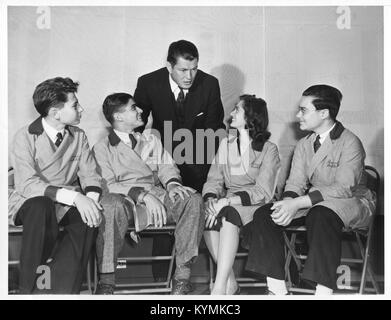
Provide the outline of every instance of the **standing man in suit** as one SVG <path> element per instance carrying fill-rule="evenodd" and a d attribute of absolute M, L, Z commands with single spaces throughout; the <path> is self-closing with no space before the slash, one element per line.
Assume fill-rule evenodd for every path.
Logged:
<path fill-rule="evenodd" d="M 226 129 L 223 122 L 224 112 L 221 100 L 219 83 L 216 78 L 198 69 L 199 54 L 195 44 L 185 40 L 178 40 L 168 47 L 167 66 L 142 76 L 138 80 L 134 96 L 136 102 L 143 111 L 142 115 L 145 125 L 151 113 L 153 120 L 152 127 L 160 133 L 164 147 L 169 151 L 174 149 L 184 141 L 175 141 L 170 137 L 164 137 L 164 128 L 171 125 L 173 137 L 178 129 L 189 129 L 192 134 L 192 141 L 185 141 L 192 144 L 192 155 L 185 155 L 184 159 L 192 159 L 184 162 L 173 151 L 173 157 L 178 166 L 184 185 L 192 187 L 201 193 L 203 185 L 206 180 L 212 158 L 207 160 L 206 145 L 206 139 L 196 141 L 195 129 L 211 129 L 215 132 L 219 129 Z M 162 238 L 154 244 L 153 252 L 161 253 L 163 249 L 168 252 L 170 244 Z M 204 154 L 203 163 L 195 163 L 195 150 L 201 142 L 204 147 Z M 164 263 L 155 263 L 153 269 L 155 278 L 165 275 Z M 215 141 L 215 152 L 219 143 Z M 190 149 L 186 148 L 185 153 Z"/>

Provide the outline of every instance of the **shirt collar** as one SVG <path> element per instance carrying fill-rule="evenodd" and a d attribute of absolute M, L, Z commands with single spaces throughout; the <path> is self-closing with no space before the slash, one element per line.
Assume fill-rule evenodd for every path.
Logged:
<path fill-rule="evenodd" d="M 55 143 L 57 139 L 57 134 L 60 133 L 61 133 L 64 138 L 65 130 L 66 129 L 63 129 L 59 131 L 54 128 L 43 118 L 42 119 L 42 125 L 43 129 L 52 141 Z"/>
<path fill-rule="evenodd" d="M 178 85 L 172 78 L 170 73 L 168 74 L 170 86 L 173 93 L 175 97 L 176 100 L 180 91 L 180 89 Z M 182 89 L 184 93 L 185 97 L 186 96 L 189 90 L 187 89 Z"/>
<path fill-rule="evenodd" d="M 326 131 L 321 134 L 319 134 L 320 138 L 319 140 L 321 144 L 322 144 L 329 134 L 334 128 L 336 124 L 335 122 L 334 125 Z"/>
<path fill-rule="evenodd" d="M 132 145 L 131 141 L 129 137 L 129 133 L 116 130 L 117 129 L 113 129 L 113 131 L 118 138 L 124 143 L 128 145 Z M 113 142 L 112 145 L 115 145 L 119 143 L 119 140 L 115 141 L 115 137 L 114 140 L 112 137 Z M 138 134 L 134 133 L 136 132 L 131 132 L 136 139 L 137 141 L 138 139 Z M 115 143 L 116 142 L 118 143 Z"/>

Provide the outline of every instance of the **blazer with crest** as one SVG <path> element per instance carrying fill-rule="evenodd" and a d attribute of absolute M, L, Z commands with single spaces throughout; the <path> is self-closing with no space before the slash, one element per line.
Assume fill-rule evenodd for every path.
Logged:
<path fill-rule="evenodd" d="M 244 154 L 240 155 L 237 141 L 238 137 L 228 136 L 228 138 L 223 139 L 219 147 L 218 151 L 209 171 L 207 180 L 203 189 L 203 196 L 205 201 L 209 197 L 214 197 L 219 198 L 227 196 L 228 197 L 236 195 L 240 196 L 242 201 L 242 205 L 232 205 L 240 214 L 243 225 L 251 221 L 254 213 L 256 209 L 272 200 L 274 196 L 280 168 L 280 162 L 278 148 L 273 142 L 266 141 L 261 152 L 253 150 L 250 145 Z"/>
<path fill-rule="evenodd" d="M 15 218 L 19 209 L 27 199 L 39 196 L 47 196 L 55 201 L 57 189 L 64 188 L 79 191 L 86 193 L 90 191 L 101 193 L 101 178 L 97 172 L 96 163 L 94 158 L 91 153 L 86 135 L 82 129 L 72 126 L 67 126 L 65 132 L 64 139 L 57 149 L 53 143 L 45 132 L 42 125 L 42 118 L 38 117 L 34 122 L 18 131 L 15 136 L 11 152 L 11 163 L 14 169 L 14 177 L 15 185 L 13 190 L 9 190 L 9 223 L 14 224 Z M 56 213 L 58 222 L 71 207 L 56 202 Z"/>
<path fill-rule="evenodd" d="M 337 121 L 335 126 L 316 153 L 314 153 L 313 145 L 316 137 L 315 133 L 310 134 L 300 140 L 295 148 L 289 177 L 286 183 L 283 197 L 297 197 L 308 193 L 313 205 L 319 205 L 327 207 L 334 211 L 341 219 L 346 227 L 356 228 L 368 226 L 369 218 L 375 211 L 376 197 L 366 186 L 366 176 L 364 168 L 365 162 L 365 151 L 359 138 Z M 305 215 L 309 209 L 298 211 L 297 217 Z"/>

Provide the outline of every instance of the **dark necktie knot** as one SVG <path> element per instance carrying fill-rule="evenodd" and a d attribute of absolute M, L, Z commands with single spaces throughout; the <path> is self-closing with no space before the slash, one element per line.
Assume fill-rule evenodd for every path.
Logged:
<path fill-rule="evenodd" d="M 132 149 L 134 149 L 137 143 L 137 141 L 135 137 L 134 138 L 133 134 L 129 134 L 129 138 L 131 142 Z"/>
<path fill-rule="evenodd" d="M 320 139 L 320 135 L 317 135 L 315 140 L 314 142 L 314 146 L 313 144 L 314 148 L 314 152 L 316 153 L 320 147 L 321 146 Z"/>
<path fill-rule="evenodd" d="M 60 147 L 59 146 L 63 140 L 63 134 L 62 136 L 61 132 L 58 132 L 56 136 L 57 136 L 57 139 L 55 143 L 56 147 Z"/>
<path fill-rule="evenodd" d="M 183 103 L 185 98 L 184 92 L 182 88 L 178 88 L 180 89 L 180 91 L 177 98 L 177 102 L 179 103 Z"/>

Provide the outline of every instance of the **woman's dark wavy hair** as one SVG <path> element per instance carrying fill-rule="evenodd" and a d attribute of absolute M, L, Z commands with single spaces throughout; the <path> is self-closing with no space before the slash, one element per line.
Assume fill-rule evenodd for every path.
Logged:
<path fill-rule="evenodd" d="M 244 102 L 243 107 L 245 113 L 246 127 L 249 131 L 249 134 L 252 139 L 252 148 L 257 151 L 262 151 L 265 142 L 270 138 L 271 134 L 267 129 L 269 122 L 268 115 L 267 106 L 266 102 L 262 99 L 258 98 L 254 95 L 245 94 L 240 96 L 239 99 Z M 229 123 L 231 123 L 232 119 L 229 119 Z"/>

